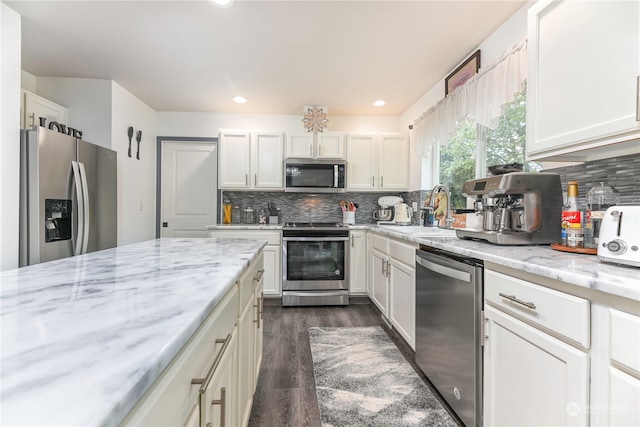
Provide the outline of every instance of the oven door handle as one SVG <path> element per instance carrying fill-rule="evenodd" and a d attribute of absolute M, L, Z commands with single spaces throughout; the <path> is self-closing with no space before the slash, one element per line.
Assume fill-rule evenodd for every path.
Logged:
<path fill-rule="evenodd" d="M 334 165 L 334 183 L 333 188 L 338 188 L 338 164 Z"/>
<path fill-rule="evenodd" d="M 330 241 L 348 241 L 350 237 L 346 236 L 348 237 L 283 237 L 282 241 L 304 241 L 302 242 L 317 241 L 321 242 Z"/>

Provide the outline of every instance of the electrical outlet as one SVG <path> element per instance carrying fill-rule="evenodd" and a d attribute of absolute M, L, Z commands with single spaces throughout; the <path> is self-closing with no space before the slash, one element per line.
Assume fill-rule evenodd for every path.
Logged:
<path fill-rule="evenodd" d="M 412 203 L 412 209 L 415 213 L 417 210 L 417 203 L 418 202 L 414 201 Z"/>

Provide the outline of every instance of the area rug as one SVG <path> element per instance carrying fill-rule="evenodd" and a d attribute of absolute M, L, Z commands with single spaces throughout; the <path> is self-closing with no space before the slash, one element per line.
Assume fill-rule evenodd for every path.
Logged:
<path fill-rule="evenodd" d="M 323 427 L 370 426 L 458 426 L 406 360 L 381 327 L 375 327 L 309 328 L 309 333 L 318 401 Z"/>

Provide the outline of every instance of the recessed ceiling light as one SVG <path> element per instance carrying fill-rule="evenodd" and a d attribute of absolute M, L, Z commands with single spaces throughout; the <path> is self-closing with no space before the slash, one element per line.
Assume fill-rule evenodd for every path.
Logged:
<path fill-rule="evenodd" d="M 222 8 L 230 7 L 234 4 L 235 0 L 209 0 L 211 3 L 219 7 L 224 7 Z"/>
<path fill-rule="evenodd" d="M 247 99 L 241 96 L 235 96 L 233 99 L 233 101 L 237 103 L 242 104 L 247 102 Z"/>
<path fill-rule="evenodd" d="M 383 100 L 376 100 L 373 104 L 374 106 L 379 107 L 383 106 L 387 103 Z"/>

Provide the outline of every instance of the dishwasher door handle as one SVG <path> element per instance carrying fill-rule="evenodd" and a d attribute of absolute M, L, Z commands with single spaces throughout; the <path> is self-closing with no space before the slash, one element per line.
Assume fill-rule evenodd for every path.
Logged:
<path fill-rule="evenodd" d="M 418 256 L 416 256 L 416 263 L 425 268 L 431 271 L 459 280 L 469 283 L 471 282 L 471 274 L 467 272 L 461 271 L 429 261 Z"/>

